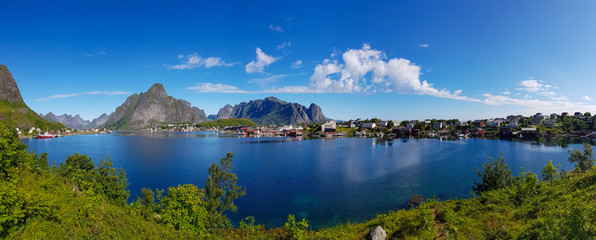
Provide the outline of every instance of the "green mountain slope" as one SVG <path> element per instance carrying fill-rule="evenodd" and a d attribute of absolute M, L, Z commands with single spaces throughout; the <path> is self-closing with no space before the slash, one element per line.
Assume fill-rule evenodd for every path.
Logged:
<path fill-rule="evenodd" d="M 308 108 L 302 105 L 295 103 L 289 103 L 273 97 L 269 97 L 264 99 L 255 100 L 240 103 L 234 106 L 227 105 L 222 108 L 217 115 L 217 119 L 237 118 L 242 118 L 249 119 L 261 125 L 283 125 L 292 124 L 313 123 L 324 122 L 326 119 L 320 107 L 314 103 Z"/>
<path fill-rule="evenodd" d="M 43 119 L 26 105 L 23 100 L 15 80 L 5 65 L 0 65 L 0 121 L 9 122 L 23 130 L 24 132 L 32 127 L 40 128 L 44 130 L 59 129 L 65 128 L 63 124 L 50 122 Z"/>

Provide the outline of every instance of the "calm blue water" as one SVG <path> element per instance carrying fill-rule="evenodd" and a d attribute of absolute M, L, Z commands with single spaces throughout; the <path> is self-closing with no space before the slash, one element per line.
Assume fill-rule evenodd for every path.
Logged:
<path fill-rule="evenodd" d="M 549 159 L 567 169 L 574 168 L 567 161 L 567 148 L 496 140 L 472 139 L 456 141 L 441 141 L 437 139 L 423 139 L 395 140 L 392 145 L 376 143 L 376 139 L 356 138 L 294 141 L 290 138 L 253 138 L 219 137 L 212 132 L 191 133 L 155 133 L 144 136 L 108 135 L 83 135 L 53 139 L 28 139 L 22 140 L 36 153 L 47 152 L 49 161 L 59 163 L 73 153 L 85 153 L 97 163 L 110 154 L 115 166 L 125 168 L 130 183 L 131 197 L 129 201 L 135 200 L 142 187 L 165 189 L 170 186 L 191 183 L 203 188 L 209 165 L 231 151 L 236 155 L 233 162 L 240 186 L 246 187 L 246 195 L 236 201 L 239 213 L 228 215 L 234 223 L 246 216 L 255 216 L 257 223 L 272 227 L 283 225 L 288 214 L 294 214 L 300 218 L 307 218 L 314 228 L 349 221 L 364 221 L 380 213 L 403 208 L 411 195 L 419 194 L 428 197 L 436 196 L 441 199 L 470 198 L 473 182 L 478 180 L 474 167 L 480 168 L 490 157 L 497 158 L 500 151 L 516 175 L 522 166 L 538 174 Z M 571 144 L 568 149 L 582 148 L 579 144 Z"/>

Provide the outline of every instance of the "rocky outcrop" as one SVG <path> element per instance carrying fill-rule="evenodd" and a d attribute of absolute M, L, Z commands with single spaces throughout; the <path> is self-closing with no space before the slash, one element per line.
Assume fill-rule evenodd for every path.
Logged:
<path fill-rule="evenodd" d="M 23 100 L 18 87 L 11 73 L 10 73 L 5 65 L 0 65 L 0 100 L 9 102 L 14 103 L 19 103 L 23 102 Z"/>
<path fill-rule="evenodd" d="M 234 107 L 228 104 L 219 110 L 219 111 L 217 115 L 216 119 L 223 119 L 234 118 Z"/>
<path fill-rule="evenodd" d="M 112 113 L 104 125 L 105 127 L 119 129 L 139 129 L 147 127 L 152 127 L 167 123 L 198 123 L 206 121 L 206 117 L 203 110 L 197 108 L 193 108 L 189 102 L 168 96 L 162 84 L 156 83 L 146 92 L 140 94 L 134 94 L 128 97 L 126 101 Z"/>
<path fill-rule="evenodd" d="M 313 103 L 308 109 L 304 106 L 296 103 L 289 103 L 273 97 L 269 97 L 264 99 L 255 100 L 240 103 L 234 106 L 227 105 L 222 108 L 217 115 L 217 119 L 236 118 L 242 118 L 249 119 L 261 125 L 280 125 L 324 122 L 326 119 L 320 107 Z"/>
<path fill-rule="evenodd" d="M 387 234 L 385 230 L 380 226 L 377 226 L 377 227 L 370 229 L 370 230 L 366 237 L 367 240 L 386 240 L 387 238 Z"/>

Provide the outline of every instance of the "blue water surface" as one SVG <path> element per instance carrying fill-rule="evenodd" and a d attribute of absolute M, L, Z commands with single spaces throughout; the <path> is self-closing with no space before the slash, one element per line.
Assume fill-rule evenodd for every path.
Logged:
<path fill-rule="evenodd" d="M 442 199 L 470 198 L 474 181 L 479 181 L 474 168 L 481 168 L 489 157 L 496 158 L 501 152 L 516 176 L 522 167 L 540 175 L 541 168 L 550 160 L 566 169 L 574 168 L 567 162 L 568 156 L 567 149 L 582 148 L 577 143 L 564 147 L 505 141 L 501 140 L 467 139 L 455 141 L 441 141 L 437 139 L 400 139 L 387 143 L 378 143 L 377 139 L 363 138 L 320 139 L 296 141 L 292 138 L 265 137 L 257 138 L 223 137 L 211 132 L 190 133 L 129 133 L 94 135 L 81 135 L 50 139 L 23 139 L 29 148 L 37 153 L 47 152 L 49 161 L 59 163 L 73 153 L 87 154 L 97 163 L 103 158 L 111 156 L 115 166 L 124 168 L 127 174 L 131 196 L 129 202 L 135 200 L 142 187 L 164 189 L 168 187 L 191 183 L 203 188 L 209 165 L 225 156 L 227 152 L 233 152 L 235 156 L 233 162 L 240 186 L 246 187 L 246 195 L 235 202 L 239 208 L 237 214 L 227 214 L 234 223 L 247 216 L 254 216 L 257 223 L 272 227 L 282 226 L 289 214 L 308 219 L 311 226 L 316 228 L 347 222 L 365 221 L 380 213 L 404 208 L 411 194 Z"/>

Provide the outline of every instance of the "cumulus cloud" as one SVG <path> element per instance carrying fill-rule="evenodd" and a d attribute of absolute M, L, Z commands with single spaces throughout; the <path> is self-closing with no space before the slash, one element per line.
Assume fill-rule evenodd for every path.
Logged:
<path fill-rule="evenodd" d="M 292 62 L 291 68 L 298 69 L 296 68 L 301 68 L 302 66 L 303 61 L 302 60 L 299 60 L 295 61 L 293 64 Z"/>
<path fill-rule="evenodd" d="M 122 91 L 94 91 L 90 92 L 81 93 L 63 94 L 59 94 L 45 97 L 36 99 L 36 101 L 46 101 L 56 99 L 66 98 L 73 97 L 81 95 L 124 95 L 131 94 L 130 92 Z"/>
<path fill-rule="evenodd" d="M 287 86 L 256 91 L 262 93 L 374 93 L 378 91 L 387 92 L 395 92 L 409 94 L 429 95 L 444 98 L 480 102 L 481 100 L 461 95 L 462 90 L 450 91 L 446 89 L 435 88 L 432 83 L 420 79 L 421 74 L 420 67 L 406 59 L 400 58 L 387 59 L 386 55 L 382 52 L 371 48 L 367 43 L 360 49 L 351 49 L 343 53 L 342 58 L 343 62 L 326 59 L 315 67 L 314 72 L 311 76 L 309 84 L 305 86 Z M 246 73 L 263 72 L 263 68 L 274 62 L 277 59 L 264 53 L 257 47 L 257 60 L 246 65 Z M 301 66 L 302 61 L 298 60 L 291 66 L 296 67 Z M 221 91 L 226 92 L 231 89 L 224 89 Z"/>
<path fill-rule="evenodd" d="M 284 48 L 289 47 L 291 46 L 292 42 L 288 41 L 289 42 L 283 42 L 283 43 L 276 46 L 278 50 L 280 50 Z"/>
<path fill-rule="evenodd" d="M 430 46 L 430 45 L 425 43 L 420 45 L 419 46 L 419 47 L 424 48 L 426 48 Z"/>
<path fill-rule="evenodd" d="M 282 33 L 286 31 L 279 25 L 269 25 L 269 28 L 271 31 L 278 32 Z"/>
<path fill-rule="evenodd" d="M 588 96 L 584 96 L 583 99 L 589 101 L 594 100 L 592 98 Z"/>
<path fill-rule="evenodd" d="M 193 53 L 186 56 L 182 55 L 178 55 L 177 58 L 184 60 L 180 64 L 174 65 L 164 65 L 170 69 L 192 69 L 200 67 L 210 68 L 216 66 L 232 66 L 237 63 L 228 63 L 224 61 L 218 57 L 211 57 L 205 58 L 201 57 L 198 53 Z"/>
<path fill-rule="evenodd" d="M 245 67 L 245 71 L 248 73 L 261 73 L 264 71 L 264 67 L 268 66 L 278 60 L 279 58 L 274 57 L 265 53 L 259 48 L 257 46 L 256 51 L 256 60 L 254 60 L 248 63 Z"/>
<path fill-rule="evenodd" d="M 431 95 L 437 97 L 473 101 L 479 102 L 480 100 L 460 95 L 462 90 L 451 91 L 444 89 L 438 89 L 434 87 L 432 83 L 420 79 L 421 74 L 420 67 L 414 64 L 409 60 L 402 58 L 396 58 L 388 59 L 383 52 L 371 48 L 369 44 L 364 44 L 361 49 L 351 49 L 343 53 L 342 58 L 343 64 L 336 60 L 331 61 L 327 59 L 315 67 L 315 71 L 310 79 L 310 87 L 318 92 L 364 93 L 373 93 L 377 91 L 388 92 L 395 92 L 409 94 Z"/>

